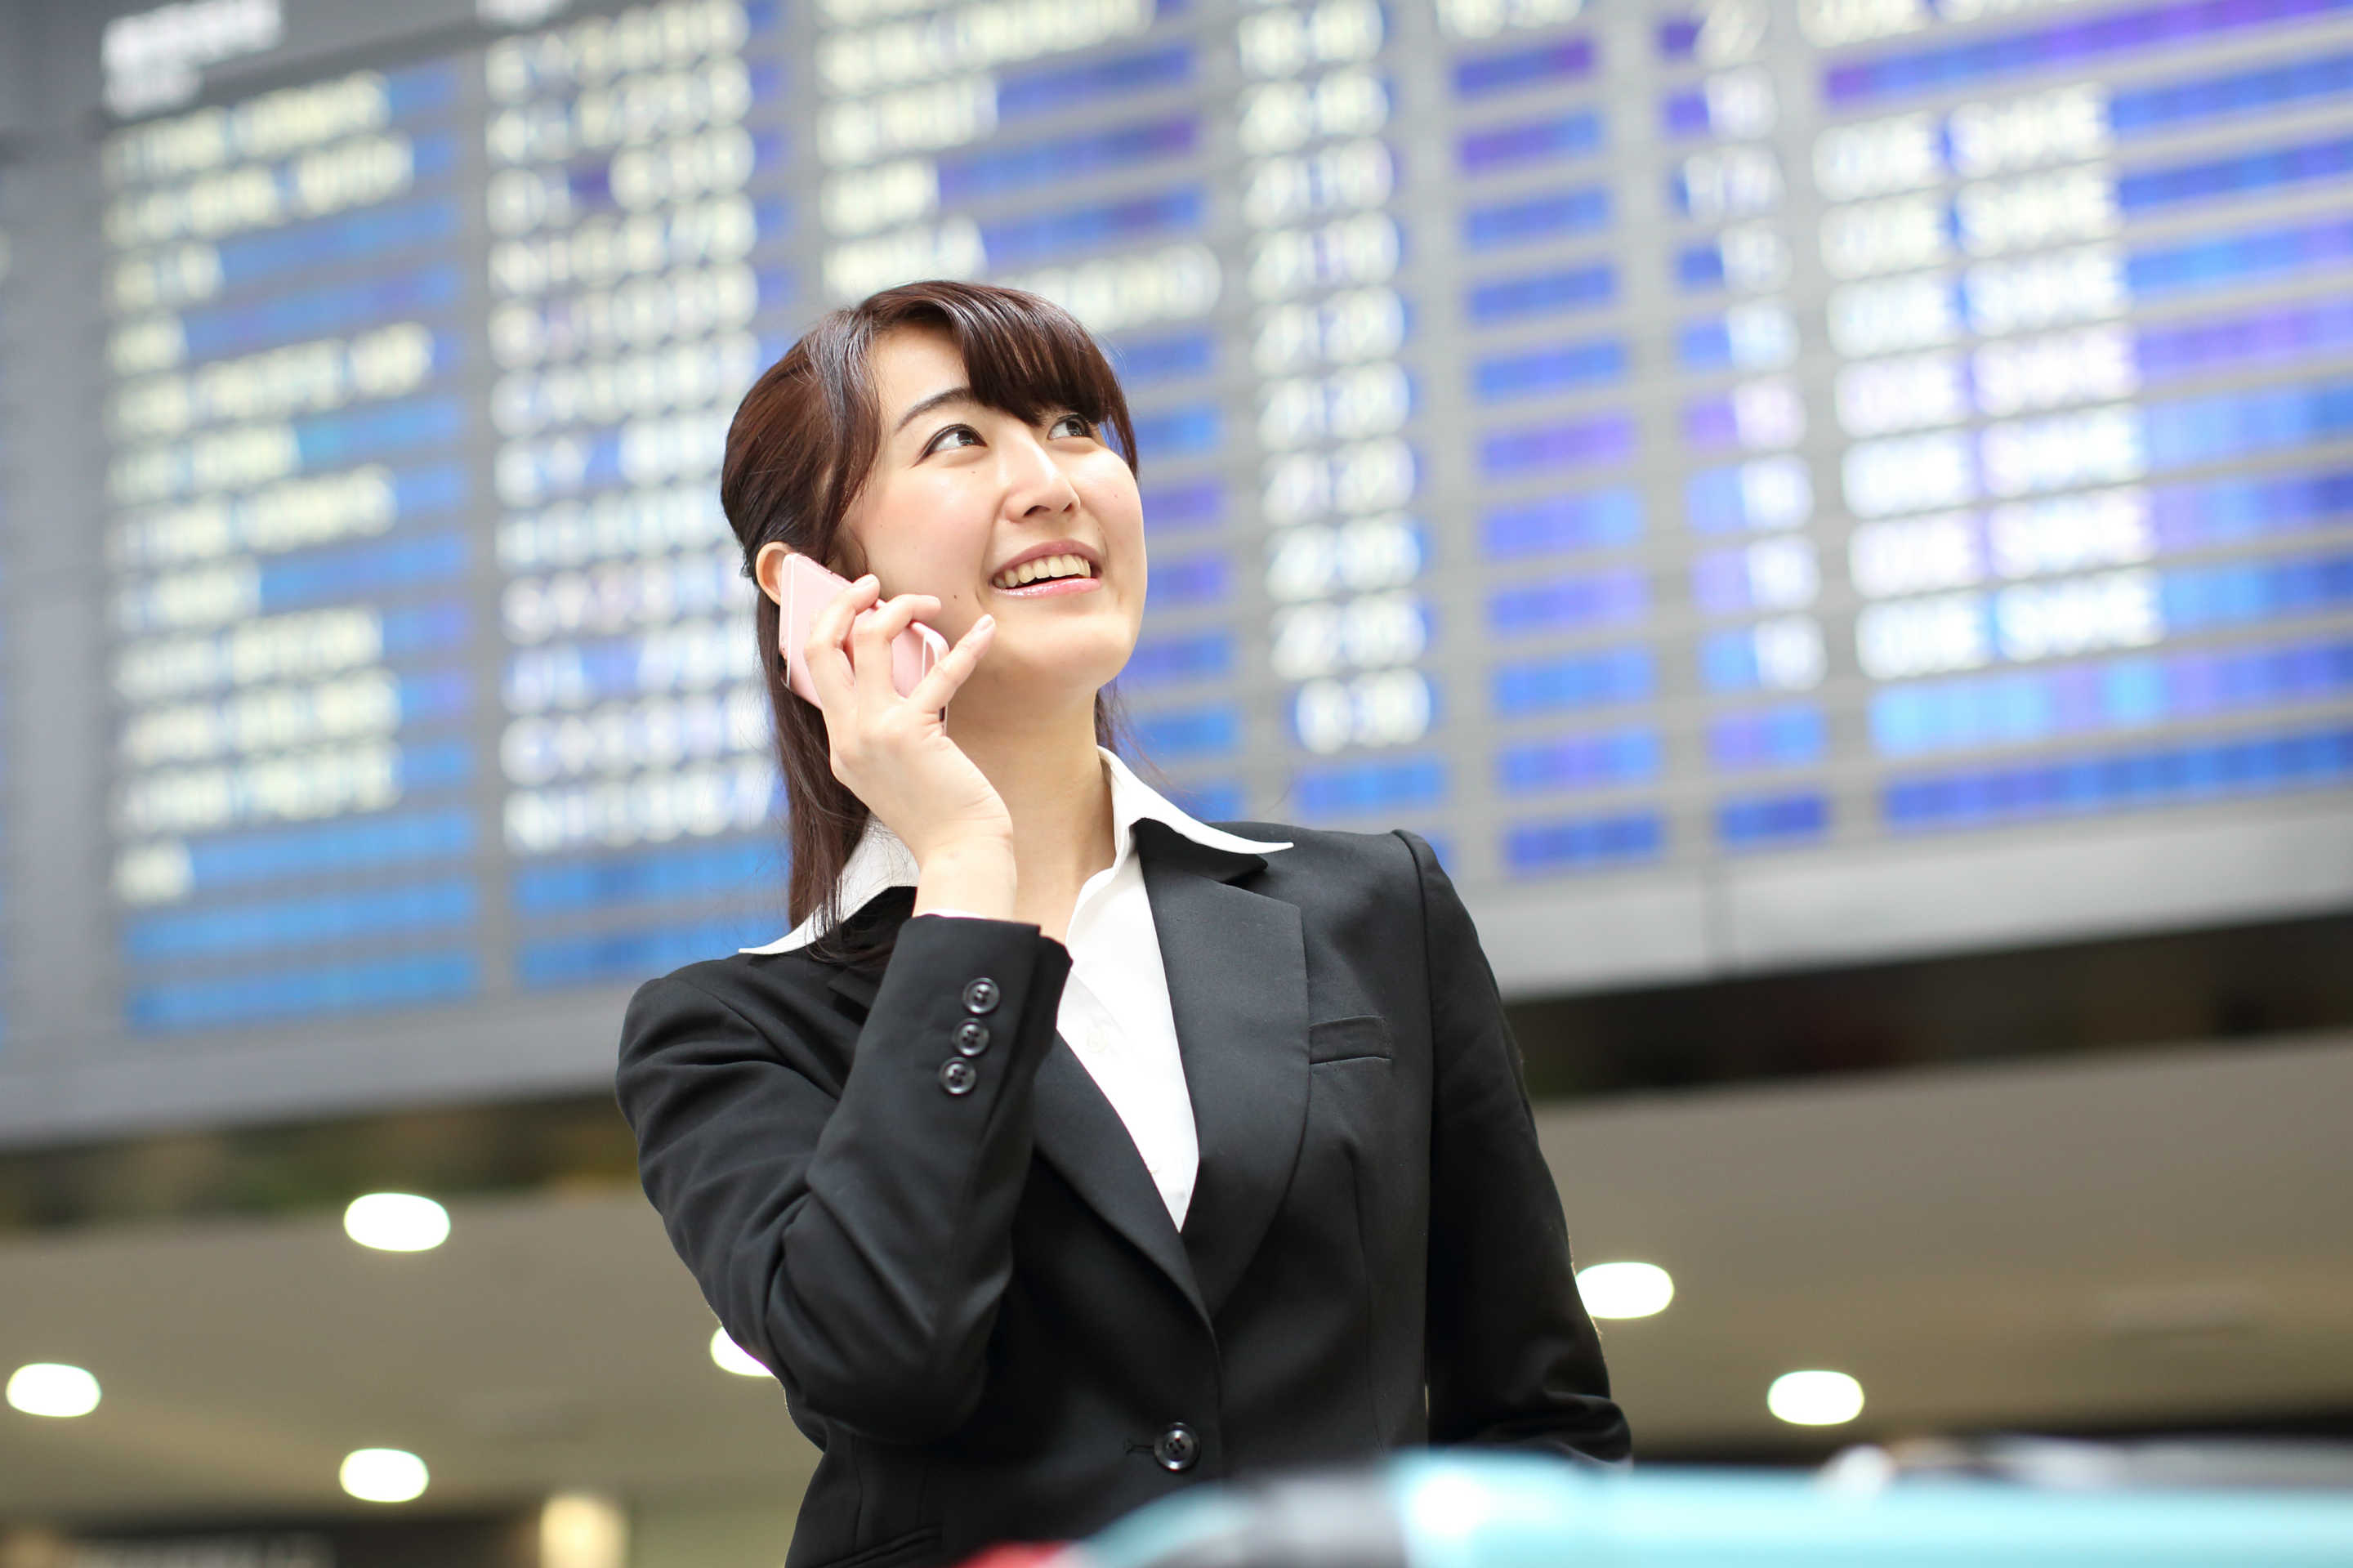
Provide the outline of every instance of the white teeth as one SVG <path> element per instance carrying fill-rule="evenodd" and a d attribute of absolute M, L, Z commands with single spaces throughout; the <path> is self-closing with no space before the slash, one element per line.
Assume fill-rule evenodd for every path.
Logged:
<path fill-rule="evenodd" d="M 1003 571 L 992 579 L 992 585 L 1002 589 L 1013 588 L 1039 579 L 1071 576 L 1086 577 L 1092 575 L 1091 567 L 1083 557 L 1070 553 L 1039 558 Z"/>

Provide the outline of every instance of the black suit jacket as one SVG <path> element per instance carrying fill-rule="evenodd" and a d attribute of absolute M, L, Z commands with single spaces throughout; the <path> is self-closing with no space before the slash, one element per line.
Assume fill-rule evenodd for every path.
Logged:
<path fill-rule="evenodd" d="M 1420 838 L 1226 823 L 1296 847 L 1263 855 L 1205 847 L 1147 818 L 1134 829 L 1197 1122 L 1200 1171 L 1181 1234 L 1118 1117 L 1055 1031 L 1068 949 L 1027 923 L 909 916 L 910 889 L 880 895 L 860 916 L 902 924 L 880 980 L 799 951 L 698 962 L 641 987 L 628 1010 L 617 1085 L 650 1200 L 728 1334 L 778 1373 L 795 1422 L 823 1451 L 789 1552 L 789 1568 L 893 1568 L 952 1562 L 997 1540 L 1074 1538 L 1186 1485 L 1261 1468 L 1345 1460 L 1419 1443 L 1517 1443 L 1605 1461 L 1624 1457 L 1630 1439 L 1574 1281 L 1556 1186 L 1540 1155 L 1513 1040 L 1472 920 Z M 979 1055 L 960 1054 L 955 1037 L 968 1021 L 989 1032 Z"/>

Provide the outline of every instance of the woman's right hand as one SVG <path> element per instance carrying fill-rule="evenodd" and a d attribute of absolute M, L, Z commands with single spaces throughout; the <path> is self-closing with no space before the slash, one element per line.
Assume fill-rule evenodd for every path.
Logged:
<path fill-rule="evenodd" d="M 1009 851 L 1013 828 L 1005 804 L 982 771 L 947 736 L 943 712 L 994 639 L 995 619 L 983 615 L 904 698 L 893 684 L 891 644 L 893 637 L 941 607 L 936 596 L 904 593 L 879 605 L 880 579 L 869 573 L 835 596 L 815 617 L 803 652 L 826 723 L 832 773 L 907 845 L 921 867 L 944 852 L 976 844 Z"/>

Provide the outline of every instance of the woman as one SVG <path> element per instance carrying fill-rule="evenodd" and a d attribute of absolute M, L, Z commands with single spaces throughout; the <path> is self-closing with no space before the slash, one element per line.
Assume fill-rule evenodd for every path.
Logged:
<path fill-rule="evenodd" d="M 789 1553 L 792 1568 L 950 1563 L 997 1540 L 1077 1537 L 1174 1489 L 1240 1471 L 1354 1458 L 1422 1441 L 1515 1443 L 1616 1461 L 1629 1442 L 1574 1283 L 1556 1188 L 1538 1150 L 1513 1042 L 1471 919 L 1419 837 L 1195 821 L 1124 765 L 1105 691 L 1134 649 L 1147 591 L 1145 533 L 1124 397 L 1092 339 L 1056 306 L 1012 290 L 934 281 L 887 291 L 819 322 L 745 397 L 728 436 L 722 498 L 750 568 L 792 820 L 791 934 L 646 984 L 628 1009 L 617 1082 L 649 1195 L 727 1333 L 782 1380 L 795 1421 L 823 1451 Z M 823 711 L 786 690 L 776 599 L 786 552 L 803 551 L 858 580 L 820 613 L 804 647 Z M 953 649 L 905 698 L 892 686 L 888 640 L 915 619 L 946 635 Z"/>

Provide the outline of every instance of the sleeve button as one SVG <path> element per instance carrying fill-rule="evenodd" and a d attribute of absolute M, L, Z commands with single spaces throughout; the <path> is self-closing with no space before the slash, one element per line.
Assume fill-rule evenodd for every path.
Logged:
<path fill-rule="evenodd" d="M 944 1092 L 955 1097 L 968 1095 L 976 1086 L 979 1075 L 976 1068 L 970 1063 L 958 1056 L 944 1062 L 939 1070 L 938 1080 Z"/>
<path fill-rule="evenodd" d="M 955 1047 L 960 1054 L 969 1057 L 978 1056 L 987 1051 L 990 1044 L 991 1034 L 987 1026 L 975 1020 L 967 1020 L 959 1025 L 954 1033 Z"/>
<path fill-rule="evenodd" d="M 1200 1446 L 1198 1436 L 1188 1425 L 1181 1422 L 1173 1424 L 1159 1435 L 1153 1445 L 1154 1457 L 1165 1468 L 1174 1473 L 1191 1469 L 1199 1458 Z"/>
<path fill-rule="evenodd" d="M 962 994 L 963 1004 L 967 1012 L 976 1014 L 987 1014 L 997 1006 L 1000 993 L 997 984 L 993 980 L 984 977 L 970 980 L 964 989 Z"/>

